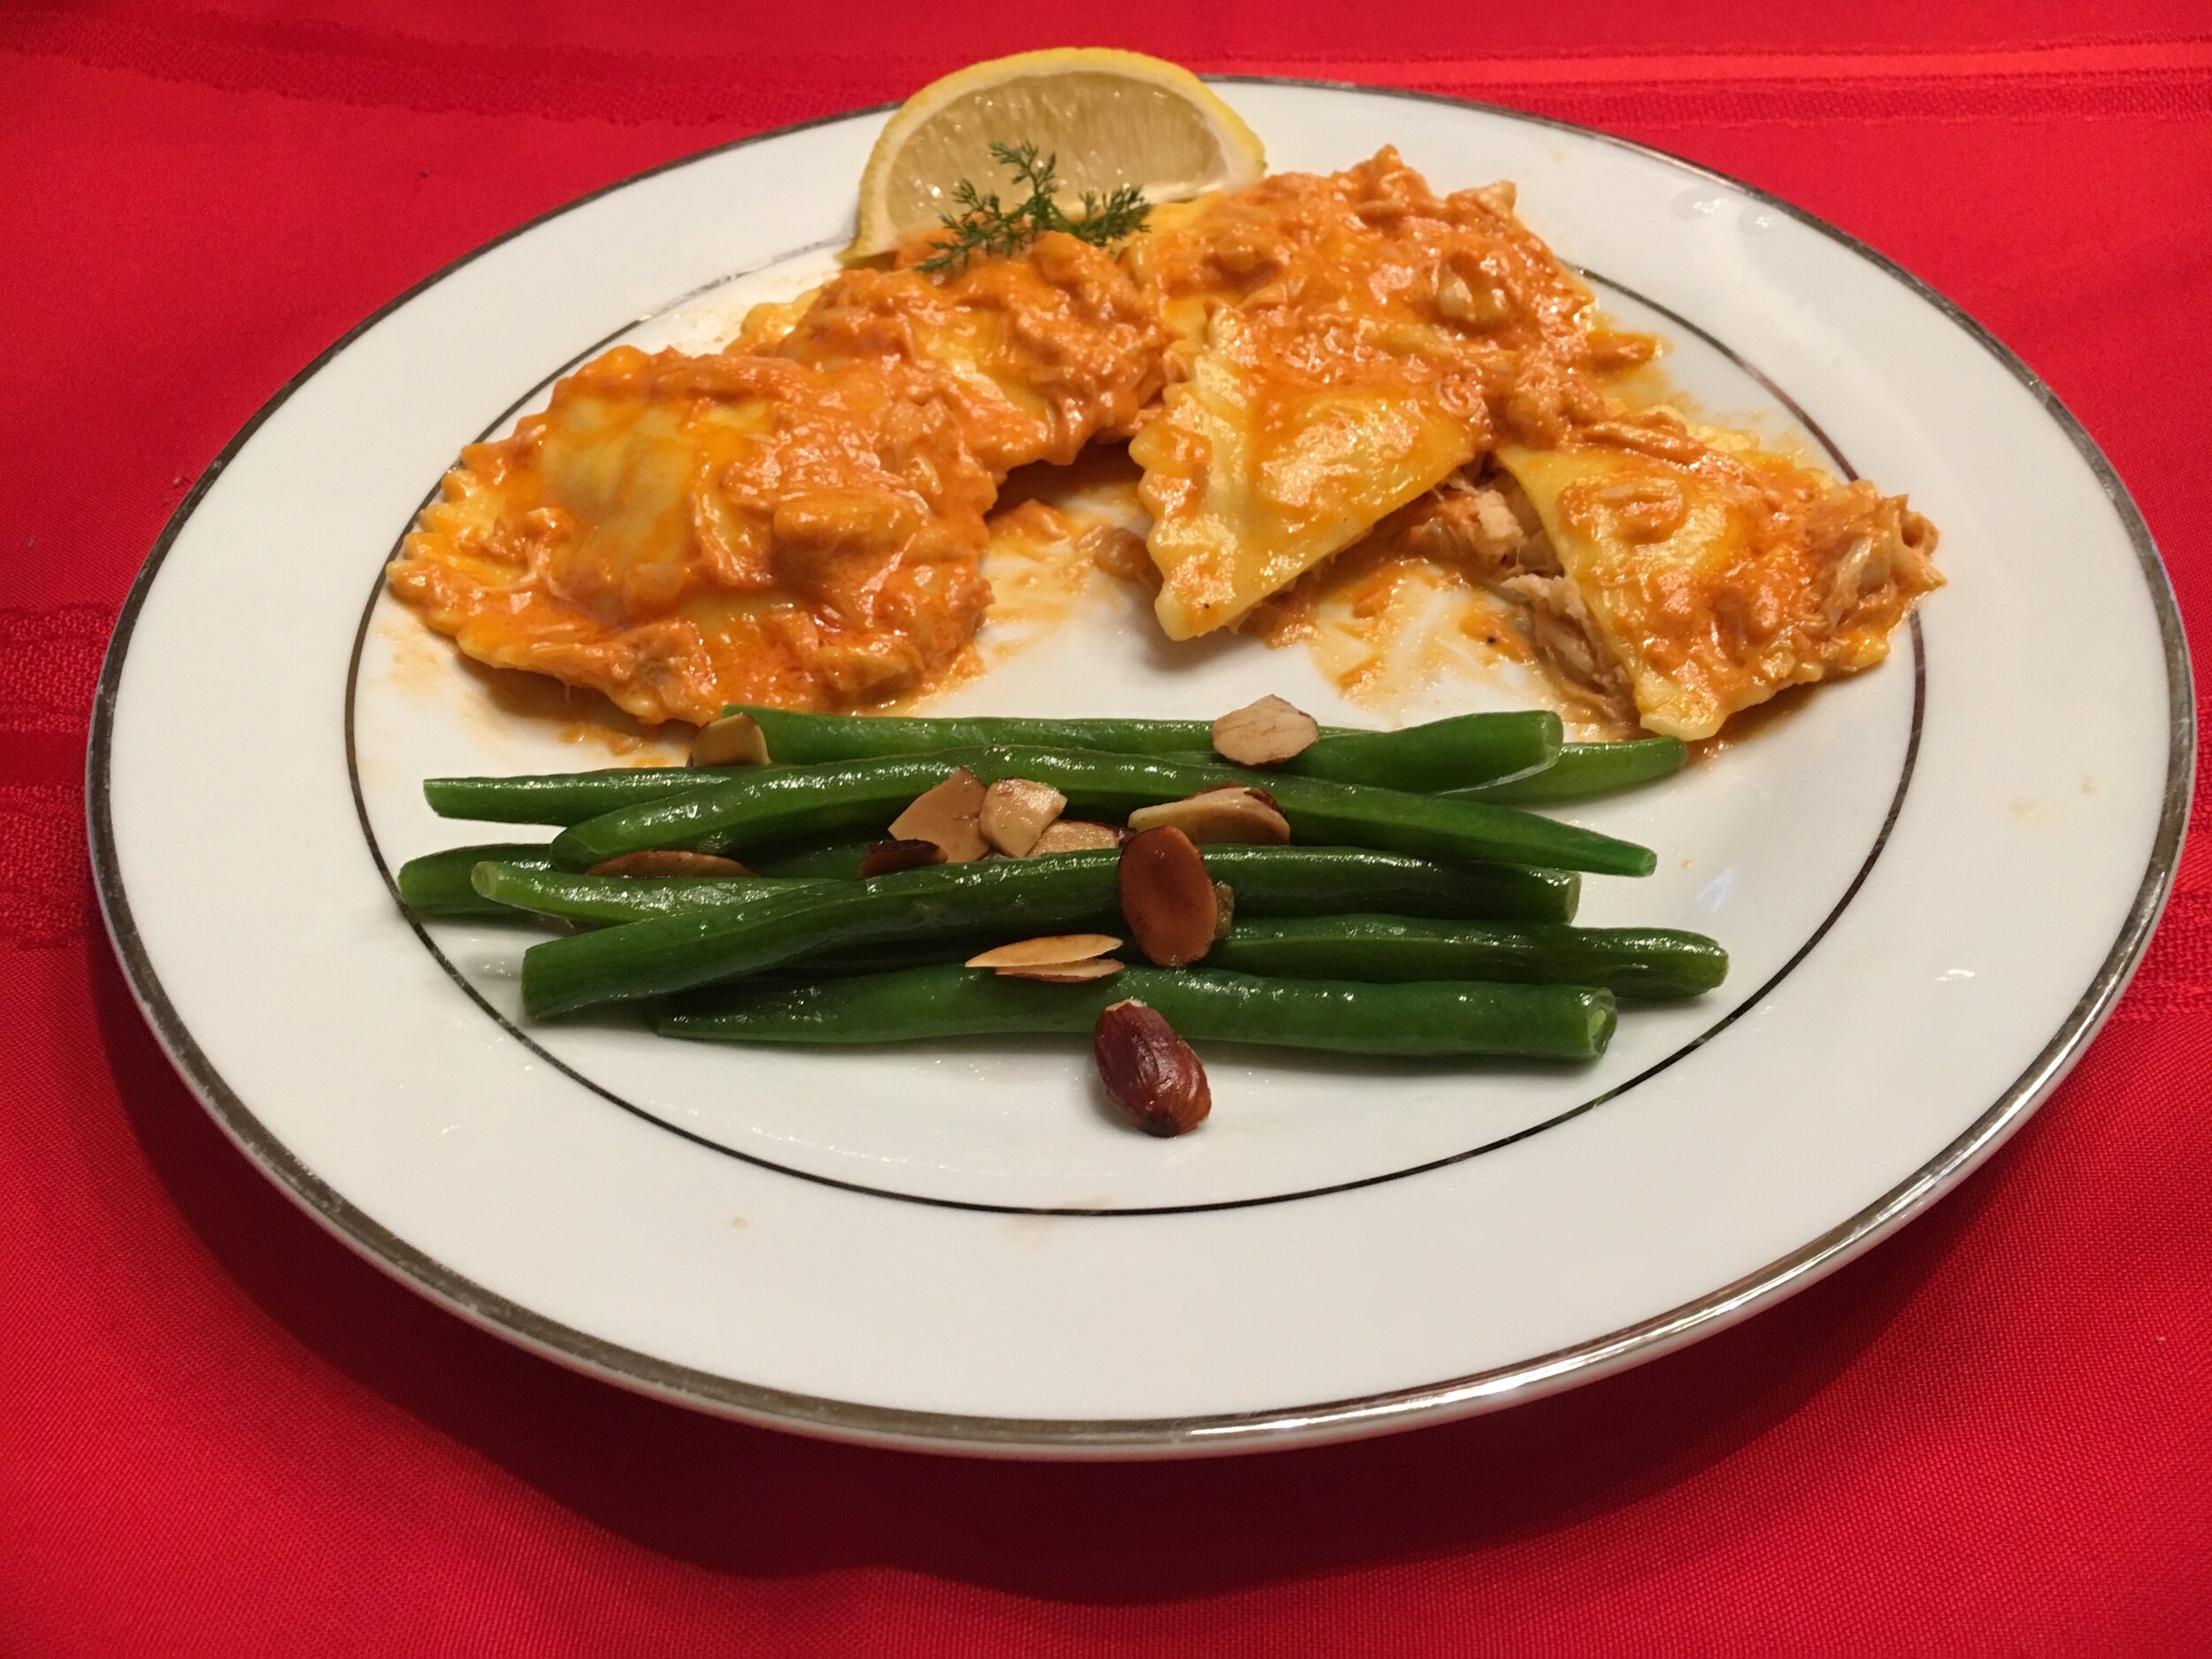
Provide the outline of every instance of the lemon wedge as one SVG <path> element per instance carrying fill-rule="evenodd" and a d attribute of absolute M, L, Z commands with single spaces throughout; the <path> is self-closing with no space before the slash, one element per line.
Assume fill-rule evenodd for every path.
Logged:
<path fill-rule="evenodd" d="M 987 192 L 1008 188 L 1004 167 L 989 153 L 992 143 L 1033 143 L 1042 154 L 1056 156 L 1063 200 L 1071 212 L 1087 190 L 1104 196 L 1119 186 L 1137 184 L 1151 203 L 1183 200 L 1216 189 L 1240 188 L 1257 180 L 1265 170 L 1262 143 L 1237 114 L 1187 69 L 1148 56 L 1111 49 L 1056 49 L 1014 55 L 971 65 L 919 89 L 894 113 L 873 147 L 861 180 L 857 233 L 842 257 L 854 260 L 889 252 L 908 238 L 937 228 L 963 179 Z"/>

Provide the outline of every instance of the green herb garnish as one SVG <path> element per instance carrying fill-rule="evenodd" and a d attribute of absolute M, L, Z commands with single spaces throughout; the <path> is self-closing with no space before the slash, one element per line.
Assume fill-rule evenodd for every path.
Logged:
<path fill-rule="evenodd" d="M 994 142 L 991 155 L 1011 172 L 1016 184 L 1025 188 L 1029 194 L 1010 207 L 1003 206 L 998 193 L 983 193 L 964 179 L 953 192 L 959 211 L 941 216 L 950 236 L 930 243 L 936 252 L 916 266 L 926 273 L 961 268 L 978 255 L 1013 256 L 1049 231 L 1064 232 L 1094 245 L 1107 245 L 1143 229 L 1150 208 L 1137 186 L 1123 186 L 1102 197 L 1085 191 L 1079 214 L 1071 218 L 1057 205 L 1056 154 L 1040 159 L 1035 144 L 1015 146 Z"/>

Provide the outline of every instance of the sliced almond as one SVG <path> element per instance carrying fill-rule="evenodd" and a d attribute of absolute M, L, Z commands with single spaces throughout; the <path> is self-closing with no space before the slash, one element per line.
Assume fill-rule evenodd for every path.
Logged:
<path fill-rule="evenodd" d="M 1048 826 L 1025 856 L 1035 857 L 1077 851 L 1116 849 L 1127 839 L 1127 832 L 1108 825 L 1062 818 Z"/>
<path fill-rule="evenodd" d="M 1089 982 L 1106 978 L 1121 972 L 1125 964 L 1116 958 L 1102 957 L 1063 964 L 1008 967 L 995 970 L 995 977 L 1026 979 L 1052 984 L 1074 984 Z"/>
<path fill-rule="evenodd" d="M 1012 857 L 1027 856 L 1043 833 L 1056 821 L 1067 804 L 1066 796 L 1048 786 L 1021 778 L 1007 778 L 992 782 L 985 793 L 979 819 L 980 833 L 992 848 Z"/>
<path fill-rule="evenodd" d="M 1215 752 L 1235 764 L 1248 766 L 1274 765 L 1293 758 L 1317 742 L 1321 733 L 1317 720 L 1279 696 L 1268 695 L 1217 719 L 1210 729 Z"/>
<path fill-rule="evenodd" d="M 946 850 L 933 841 L 915 840 L 888 840 L 870 844 L 864 851 L 857 873 L 864 879 L 946 863 Z"/>
<path fill-rule="evenodd" d="M 1001 969 L 1064 965 L 1099 957 L 1118 948 L 1123 941 L 1114 936 L 1094 933 L 1041 936 L 990 949 L 966 960 L 969 968 Z"/>
<path fill-rule="evenodd" d="M 1171 826 L 1151 829 L 1136 835 L 1123 850 L 1117 872 L 1120 908 L 1140 948 L 1149 961 L 1164 967 L 1180 966 L 1205 956 L 1215 941 L 1218 910 L 1217 892 L 1195 843 L 1181 830 Z"/>
<path fill-rule="evenodd" d="M 1234 891 L 1228 883 L 1215 880 L 1213 887 L 1217 902 L 1217 916 L 1214 934 L 1216 943 L 1227 937 L 1233 928 L 1234 908 Z"/>
<path fill-rule="evenodd" d="M 690 748 L 690 764 L 698 767 L 718 767 L 766 764 L 769 758 L 764 734 L 753 715 L 739 713 L 722 717 L 698 728 Z"/>
<path fill-rule="evenodd" d="M 1199 844 L 1234 842 L 1283 845 L 1290 840 L 1290 826 L 1266 792 L 1244 786 L 1228 786 L 1202 792 L 1179 801 L 1142 808 L 1129 815 L 1129 828 L 1141 833 L 1162 827 L 1177 827 Z"/>
<path fill-rule="evenodd" d="M 891 840 L 925 840 L 942 848 L 947 862 L 963 863 L 979 860 L 988 849 L 978 825 L 986 791 L 983 783 L 973 772 L 964 767 L 956 770 L 910 803 L 888 827 Z"/>

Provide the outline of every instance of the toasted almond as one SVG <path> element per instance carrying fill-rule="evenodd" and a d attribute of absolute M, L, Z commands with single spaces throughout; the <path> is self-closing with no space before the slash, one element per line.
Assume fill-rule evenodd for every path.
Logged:
<path fill-rule="evenodd" d="M 1121 972 L 1125 964 L 1117 958 L 1099 957 L 1068 964 L 1005 967 L 994 970 L 996 977 L 1025 979 L 1054 984 L 1087 983 L 1111 976 Z"/>
<path fill-rule="evenodd" d="M 1100 1078 L 1110 1095 L 1136 1126 L 1155 1135 L 1171 1136 L 1189 1133 L 1206 1118 L 1210 1110 L 1210 1087 L 1202 1062 L 1189 1045 L 1156 1010 L 1134 1000 L 1123 1000 L 1102 1010 L 1094 1025 L 1094 1054 Z"/>
<path fill-rule="evenodd" d="M 718 767 L 765 764 L 769 758 L 764 735 L 756 718 L 749 714 L 739 713 L 724 716 L 698 728 L 690 749 L 689 764 L 699 767 Z"/>
<path fill-rule="evenodd" d="M 1048 826 L 1025 856 L 1034 857 L 1084 850 L 1103 850 L 1118 849 L 1127 838 L 1127 832 L 1108 825 L 1062 818 Z"/>
<path fill-rule="evenodd" d="M 979 859 L 988 849 L 978 825 L 986 791 L 983 783 L 972 772 L 964 767 L 956 770 L 908 806 L 888 827 L 891 840 L 926 840 L 942 848 L 947 862 L 964 863 Z"/>
<path fill-rule="evenodd" d="M 1205 956 L 1214 942 L 1218 912 L 1217 895 L 1196 845 L 1180 829 L 1162 826 L 1138 833 L 1123 850 L 1117 872 L 1120 907 L 1140 949 L 1149 961 L 1164 967 L 1180 966 Z"/>
<path fill-rule="evenodd" d="M 1102 956 L 1121 946 L 1121 939 L 1098 933 L 1036 937 L 990 949 L 968 959 L 964 965 L 972 968 L 1002 969 L 1064 965 Z"/>
<path fill-rule="evenodd" d="M 1166 826 L 1180 829 L 1195 843 L 1286 844 L 1290 839 L 1290 826 L 1266 792 L 1246 786 L 1228 786 L 1205 791 L 1179 801 L 1141 808 L 1129 815 L 1129 827 L 1141 833 Z"/>
<path fill-rule="evenodd" d="M 1053 824 L 1067 804 L 1066 797 L 1055 788 L 1025 779 L 1011 778 L 995 780 L 986 791 L 979 818 L 980 833 L 992 848 L 1012 857 L 1028 856 L 1045 830 Z"/>
<path fill-rule="evenodd" d="M 1212 885 L 1217 902 L 1217 918 L 1215 925 L 1214 937 L 1216 943 L 1228 936 L 1233 927 L 1234 907 L 1234 891 L 1228 883 L 1216 880 Z"/>
<path fill-rule="evenodd" d="M 933 841 L 916 840 L 888 840 L 870 844 L 864 851 L 857 873 L 863 879 L 946 863 L 946 851 Z"/>
<path fill-rule="evenodd" d="M 1317 720 L 1279 696 L 1268 695 L 1217 719 L 1210 729 L 1214 750 L 1224 758 L 1238 765 L 1263 767 L 1292 759 L 1318 741 L 1320 733 Z"/>
<path fill-rule="evenodd" d="M 589 867 L 585 873 L 595 876 L 680 878 L 703 878 L 749 876 L 754 873 L 749 867 L 732 858 L 681 849 L 647 849 L 615 856 Z"/>

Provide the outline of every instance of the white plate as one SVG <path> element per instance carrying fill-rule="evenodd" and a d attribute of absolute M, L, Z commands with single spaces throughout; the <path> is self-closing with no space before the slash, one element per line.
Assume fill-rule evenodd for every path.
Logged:
<path fill-rule="evenodd" d="M 2023 1120 L 2078 1055 L 2137 962 L 2169 886 L 2187 810 L 2193 716 L 2184 639 L 2157 556 L 2121 485 L 2074 421 L 2011 355 L 1924 286 L 1818 221 L 1745 187 L 1620 141 L 1506 111 L 1403 94 L 1248 81 L 1229 89 L 1279 168 L 1336 169 L 1393 142 L 1443 188 L 1516 179 L 1528 220 L 1594 280 L 1611 311 L 1673 338 L 1672 374 L 1708 407 L 1825 448 L 1839 465 L 1903 490 L 1942 527 L 1943 588 L 1891 661 L 1673 782 L 1573 815 L 1661 849 L 1655 878 L 1590 883 L 1584 918 L 1696 926 L 1731 948 L 1731 982 L 1698 1004 L 1632 1010 L 1604 1062 L 1574 1073 L 1215 1058 L 1216 1116 L 1201 1135 L 1164 1143 L 1117 1128 L 1096 1106 L 1080 1046 L 1009 1043 L 829 1055 L 662 1043 L 624 1019 L 531 1028 L 515 1016 L 516 929 L 409 925 L 386 886 L 401 859 L 482 835 L 427 814 L 423 776 L 596 764 L 551 721 L 512 713 L 380 592 L 380 565 L 461 443 L 506 428 L 566 368 L 618 338 L 709 345 L 751 298 L 795 291 L 846 235 L 852 188 L 880 111 L 772 134 L 678 163 L 572 205 L 471 255 L 370 319 L 271 402 L 208 472 L 163 535 L 126 607 L 102 681 L 90 764 L 93 842 L 110 928 L 150 1021 L 211 1111 L 275 1181 L 360 1252 L 479 1324 L 607 1379 L 711 1409 L 833 1435 L 1032 1455 L 1154 1455 L 1310 1442 L 1466 1414 L 1586 1379 L 1713 1330 L 1834 1267 L 1951 1186 Z M 1109 593 L 945 706 L 1041 712 L 1211 713 L 1267 689 L 1340 713 L 1333 687 L 1299 650 L 1159 648 L 1134 606 Z M 1436 702 L 1506 703 L 1510 687 L 1452 683 Z"/>

